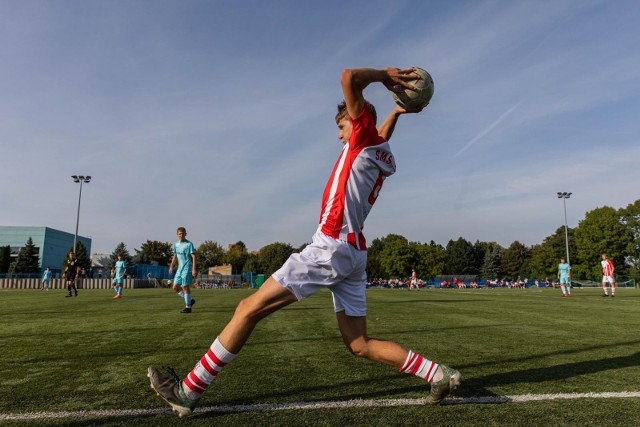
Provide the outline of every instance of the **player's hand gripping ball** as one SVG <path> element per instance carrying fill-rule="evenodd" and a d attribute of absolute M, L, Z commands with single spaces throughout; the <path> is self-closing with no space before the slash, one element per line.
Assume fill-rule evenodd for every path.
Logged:
<path fill-rule="evenodd" d="M 424 69 L 417 67 L 412 67 L 419 78 L 408 82 L 416 87 L 416 91 L 402 87 L 402 91 L 398 93 L 392 93 L 394 101 L 408 112 L 416 112 L 421 110 L 429 104 L 434 92 L 434 83 L 429 73 Z"/>

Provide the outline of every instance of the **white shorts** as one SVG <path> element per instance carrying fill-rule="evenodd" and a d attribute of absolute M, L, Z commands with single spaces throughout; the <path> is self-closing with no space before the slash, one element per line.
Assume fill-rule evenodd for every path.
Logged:
<path fill-rule="evenodd" d="M 280 269 L 271 276 L 280 284 L 288 289 L 300 300 L 309 297 L 325 287 L 332 292 L 335 312 L 344 311 L 346 315 L 355 317 L 366 316 L 366 272 L 367 252 L 358 250 L 348 243 L 329 237 L 318 231 L 313 237 L 312 242 L 300 253 L 292 254 Z"/>
<path fill-rule="evenodd" d="M 615 284 L 615 280 L 613 276 L 603 276 L 602 281 L 602 283 L 606 283 Z"/>

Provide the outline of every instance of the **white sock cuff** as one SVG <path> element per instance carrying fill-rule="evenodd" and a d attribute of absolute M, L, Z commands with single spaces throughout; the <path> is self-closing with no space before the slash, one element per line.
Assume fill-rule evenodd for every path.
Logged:
<path fill-rule="evenodd" d="M 211 349 L 216 356 L 223 362 L 226 364 L 230 363 L 237 355 L 228 351 L 220 342 L 218 336 L 211 346 Z"/>

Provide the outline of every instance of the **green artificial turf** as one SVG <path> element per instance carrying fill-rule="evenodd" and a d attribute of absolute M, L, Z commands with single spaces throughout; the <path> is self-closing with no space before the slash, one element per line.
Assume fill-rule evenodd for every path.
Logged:
<path fill-rule="evenodd" d="M 459 369 L 466 378 L 456 397 L 565 393 L 640 392 L 640 289 L 620 289 L 616 298 L 601 298 L 599 289 L 575 289 L 572 298 L 561 298 L 557 289 L 526 289 L 408 290 L 368 289 L 368 329 L 371 336 L 392 339 L 421 354 Z M 164 403 L 149 388 L 146 372 L 147 365 L 173 366 L 181 374 L 186 374 L 208 348 L 241 299 L 252 290 L 193 290 L 198 303 L 190 315 L 179 314 L 184 302 L 171 291 L 164 289 L 126 290 L 122 300 L 112 300 L 113 293 L 105 290 L 81 290 L 79 298 L 65 298 L 65 291 L 0 290 L 0 415 L 51 412 L 166 408 Z M 239 356 L 225 368 L 201 400 L 203 407 L 360 399 L 416 399 L 426 396 L 426 383 L 385 366 L 352 356 L 342 344 L 328 291 L 286 308 L 262 321 Z M 469 404 L 434 407 L 417 406 L 199 413 L 184 421 L 171 414 L 2 421 L 5 425 L 310 425 L 423 426 L 640 425 L 640 398 L 612 399 L 597 398 L 498 404 Z"/>

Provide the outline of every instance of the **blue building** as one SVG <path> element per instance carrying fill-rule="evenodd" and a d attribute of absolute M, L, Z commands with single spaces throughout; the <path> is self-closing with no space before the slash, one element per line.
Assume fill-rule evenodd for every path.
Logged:
<path fill-rule="evenodd" d="M 55 272 L 61 272 L 62 264 L 74 242 L 74 234 L 46 227 L 0 226 L 0 246 L 10 246 L 12 257 L 16 257 L 20 249 L 25 246 L 30 236 L 34 244 L 38 248 L 39 254 L 39 265 L 42 271 L 48 266 Z M 91 239 L 86 237 L 78 236 L 78 240 L 85 246 L 88 256 L 91 252 Z"/>

